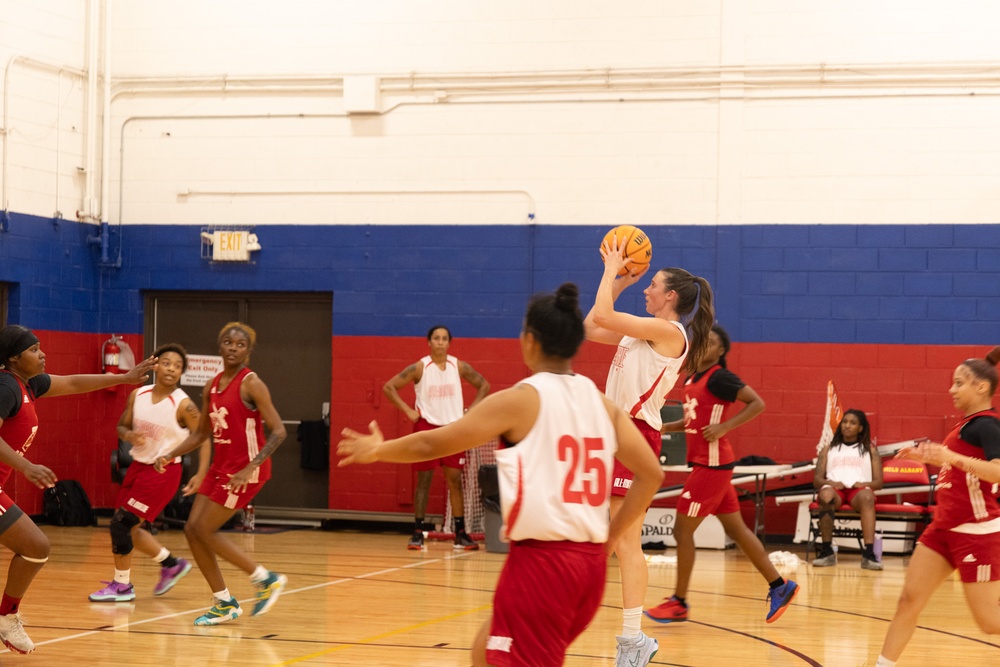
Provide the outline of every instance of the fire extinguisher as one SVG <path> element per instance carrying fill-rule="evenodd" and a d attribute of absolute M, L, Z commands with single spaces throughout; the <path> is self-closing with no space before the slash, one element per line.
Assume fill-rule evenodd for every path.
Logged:
<path fill-rule="evenodd" d="M 122 339 L 113 334 L 112 337 L 103 343 L 102 350 L 102 364 L 104 373 L 120 374 L 122 372 L 119 366 L 120 361 L 121 349 L 117 343 Z"/>

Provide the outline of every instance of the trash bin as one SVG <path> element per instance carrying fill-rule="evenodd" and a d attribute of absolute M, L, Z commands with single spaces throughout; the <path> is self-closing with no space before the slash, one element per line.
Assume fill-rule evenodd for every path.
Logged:
<path fill-rule="evenodd" d="M 510 546 L 508 542 L 502 541 L 500 536 L 503 523 L 501 512 L 499 486 L 497 466 L 493 464 L 484 464 L 478 468 L 478 480 L 484 514 L 484 534 L 486 551 L 492 553 L 509 553 Z"/>
<path fill-rule="evenodd" d="M 661 465 L 683 465 L 687 463 L 686 456 L 686 437 L 684 431 L 661 434 L 661 448 L 660 459 Z M 661 420 L 665 423 L 679 420 L 684 417 L 683 404 L 679 401 L 666 401 L 661 410 Z"/>

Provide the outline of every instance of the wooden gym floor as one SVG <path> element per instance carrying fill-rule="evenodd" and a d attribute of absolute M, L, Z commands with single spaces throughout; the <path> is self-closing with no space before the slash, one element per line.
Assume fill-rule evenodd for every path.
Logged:
<path fill-rule="evenodd" d="M 23 602 L 20 611 L 37 650 L 28 656 L 0 654 L 0 664 L 32 666 L 139 665 L 209 665 L 282 666 L 287 665 L 470 666 L 469 648 L 477 629 L 490 612 L 491 592 L 505 557 L 497 553 L 453 551 L 450 543 L 430 542 L 425 552 L 406 551 L 407 534 L 304 529 L 265 534 L 229 534 L 262 563 L 289 576 L 289 586 L 270 614 L 249 617 L 253 590 L 244 574 L 223 563 L 227 584 L 248 611 L 239 620 L 220 626 L 196 629 L 191 621 L 210 605 L 211 592 L 196 568 L 162 598 L 151 595 L 158 571 L 150 559 L 136 553 L 132 574 L 138 597 L 133 603 L 90 603 L 87 597 L 113 575 L 107 528 L 44 528 L 52 542 L 52 555 Z M 862 571 L 858 555 L 843 554 L 837 567 L 817 569 L 803 563 L 791 575 L 803 588 L 792 607 L 775 625 L 764 624 L 766 584 L 741 553 L 699 550 L 689 600 L 693 608 L 690 622 L 661 626 L 644 619 L 643 630 L 661 643 L 654 665 L 809 665 L 842 666 L 873 665 L 903 580 L 906 558 L 887 555 L 884 572 Z M 937 592 L 899 665 L 983 665 L 1000 663 L 1000 638 L 982 634 L 974 625 L 955 578 Z M 604 604 L 591 626 L 570 649 L 566 666 L 613 665 L 616 634 L 620 631 L 620 590 L 617 564 L 611 560 Z M 672 593 L 675 568 L 669 565 L 651 565 L 647 606 Z M 178 556 L 190 557 L 181 530 L 161 531 L 159 539 Z M 788 549 L 788 545 L 771 545 L 769 550 Z"/>

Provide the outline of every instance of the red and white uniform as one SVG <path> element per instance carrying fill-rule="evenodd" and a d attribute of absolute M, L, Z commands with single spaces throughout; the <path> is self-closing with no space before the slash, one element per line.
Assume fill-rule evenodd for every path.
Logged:
<path fill-rule="evenodd" d="M 128 469 L 116 499 L 116 507 L 121 507 L 149 521 L 155 520 L 174 496 L 181 480 L 183 471 L 180 457 L 171 462 L 162 473 L 158 473 L 153 465 L 158 458 L 166 454 L 189 435 L 189 430 L 178 423 L 177 411 L 182 401 L 188 397 L 178 386 L 171 394 L 157 402 L 153 402 L 153 385 L 139 388 L 133 400 L 132 430 L 147 436 L 145 444 L 131 447 L 133 463 Z"/>
<path fill-rule="evenodd" d="M 686 459 L 694 468 L 686 480 L 677 507 L 677 513 L 692 517 L 730 514 L 739 511 L 738 497 L 731 483 L 735 458 L 731 443 L 726 436 L 711 442 L 702 435 L 706 426 L 723 423 L 727 411 L 744 385 L 739 378 L 720 365 L 716 365 L 703 372 L 688 376 L 684 386 L 684 413 L 687 450 Z"/>
<path fill-rule="evenodd" d="M 934 520 L 922 534 L 918 542 L 938 553 L 954 568 L 958 570 L 962 581 L 966 583 L 997 581 L 1000 577 L 1000 504 L 997 499 L 999 485 L 981 480 L 975 475 L 946 464 L 941 467 L 936 483 Z M 1000 431 L 995 423 L 983 423 L 987 420 L 998 421 L 997 410 L 992 409 L 966 416 L 949 432 L 943 443 L 949 450 L 981 461 L 1000 458 Z M 982 435 L 986 435 L 977 445 L 964 439 L 980 440 Z"/>
<path fill-rule="evenodd" d="M 539 395 L 540 405 L 538 418 L 526 437 L 515 446 L 497 450 L 496 456 L 500 486 L 502 511 L 507 535 L 511 540 L 566 540 L 576 542 L 605 543 L 609 527 L 608 514 L 612 464 L 617 447 L 615 431 L 604 404 L 602 395 L 590 379 L 580 375 L 538 373 L 520 382 L 535 388 Z"/>
<path fill-rule="evenodd" d="M 934 522 L 942 528 L 980 534 L 1000 531 L 1000 504 L 997 499 L 997 484 L 980 480 L 975 474 L 963 472 L 945 463 L 941 468 L 936 483 L 935 497 L 936 505 Z M 961 438 L 961 429 L 973 419 L 987 415 L 997 418 L 996 410 L 988 410 L 971 415 L 963 419 L 946 437 L 943 444 L 949 449 L 965 456 L 985 460 L 983 448 L 969 444 Z"/>
<path fill-rule="evenodd" d="M 826 478 L 844 484 L 847 490 L 859 490 L 850 488 L 858 482 L 869 482 L 873 481 L 871 456 L 871 452 L 863 452 L 859 444 L 837 443 L 829 446 L 826 456 Z"/>
<path fill-rule="evenodd" d="M 133 460 L 146 464 L 154 464 L 158 458 L 166 454 L 189 435 L 189 430 L 178 423 L 177 411 L 182 401 L 187 399 L 187 394 L 178 387 L 168 396 L 157 403 L 153 403 L 153 392 L 154 386 L 150 385 L 139 389 L 133 401 L 132 430 L 146 436 L 146 443 L 141 446 L 132 445 L 131 454 Z"/>
<path fill-rule="evenodd" d="M 664 357 L 652 349 L 648 341 L 627 336 L 622 337 L 610 368 L 606 385 L 606 395 L 617 405 L 634 418 L 641 419 L 658 432 L 662 424 L 660 412 L 666 397 L 675 384 L 685 361 L 689 348 L 686 331 L 680 322 L 670 321 L 685 337 L 685 351 L 677 358 Z"/>
<path fill-rule="evenodd" d="M 707 441 L 702 434 L 704 427 L 723 423 L 727 408 L 733 403 L 715 395 L 708 388 L 709 381 L 716 372 L 724 369 L 719 364 L 703 373 L 690 376 L 686 381 L 684 387 L 684 411 L 687 457 L 688 462 L 711 467 L 720 467 L 734 462 L 735 458 L 731 443 L 726 436 L 714 441 Z"/>
<path fill-rule="evenodd" d="M 603 544 L 608 537 L 611 461 L 617 449 L 617 438 L 599 389 L 585 376 L 538 373 L 521 382 L 533 386 L 539 395 L 539 413 L 534 426 L 523 440 L 496 453 L 506 534 L 514 541 L 496 588 L 492 620 L 486 648 L 488 663 L 502 667 L 556 667 L 563 664 L 567 647 L 590 623 L 602 601 L 606 572 L 606 557 Z"/>
<path fill-rule="evenodd" d="M 464 411 L 464 404 L 459 366 L 459 360 L 448 354 L 443 371 L 428 354 L 417 363 L 424 365 L 421 380 L 413 385 L 416 397 L 415 407 L 422 418 L 432 425 L 439 426 L 447 425 L 461 418 Z"/>
<path fill-rule="evenodd" d="M 224 389 L 219 389 L 220 374 L 213 379 L 210 390 L 209 415 L 212 425 L 213 458 L 208 472 L 198 492 L 230 509 L 240 509 L 247 504 L 271 476 L 271 462 L 268 457 L 253 473 L 246 490 L 238 494 L 224 488 L 230 477 L 246 467 L 259 453 L 265 441 L 262 419 L 258 409 L 245 406 L 240 394 L 241 383 L 254 371 L 243 367 Z"/>

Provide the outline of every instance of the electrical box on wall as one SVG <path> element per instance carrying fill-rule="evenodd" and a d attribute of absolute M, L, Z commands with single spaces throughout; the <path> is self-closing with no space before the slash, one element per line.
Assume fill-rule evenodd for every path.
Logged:
<path fill-rule="evenodd" d="M 346 76 L 343 80 L 343 90 L 344 108 L 347 113 L 354 114 L 374 114 L 381 113 L 381 101 L 380 78 L 375 76 Z"/>

